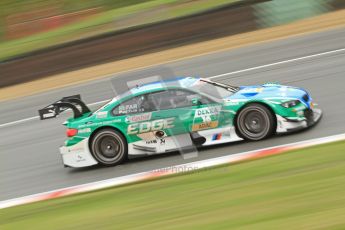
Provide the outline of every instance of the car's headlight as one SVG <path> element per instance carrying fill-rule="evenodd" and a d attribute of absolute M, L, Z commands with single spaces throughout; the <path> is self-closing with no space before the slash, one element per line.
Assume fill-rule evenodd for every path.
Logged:
<path fill-rule="evenodd" d="M 281 104 L 283 107 L 288 108 L 294 107 L 301 103 L 299 100 L 290 100 L 292 101 L 288 101 Z"/>

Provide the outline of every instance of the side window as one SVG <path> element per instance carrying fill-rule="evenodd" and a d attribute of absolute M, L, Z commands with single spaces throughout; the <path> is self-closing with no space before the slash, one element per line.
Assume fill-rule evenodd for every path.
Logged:
<path fill-rule="evenodd" d="M 157 109 L 159 110 L 163 110 L 176 108 L 174 105 L 172 98 L 171 92 L 169 91 L 159 91 L 161 92 L 157 92 L 149 94 L 147 99 L 153 104 L 154 104 Z"/>
<path fill-rule="evenodd" d="M 193 103 L 193 99 L 198 98 L 200 98 L 200 95 L 196 93 L 190 91 L 184 90 L 165 90 L 167 91 L 162 91 L 154 93 L 149 94 L 147 99 L 159 110 L 175 109 L 176 108 L 190 107 L 194 105 Z M 211 101 L 207 99 L 202 97 L 203 103 L 207 104 Z"/>
<path fill-rule="evenodd" d="M 147 95 L 142 95 L 135 97 L 126 101 L 125 101 L 113 109 L 113 115 L 118 116 L 124 115 L 131 114 L 146 112 L 154 111 L 155 109 L 154 104 L 150 103 L 149 99 L 148 101 L 147 99 Z"/>
<path fill-rule="evenodd" d="M 189 92 L 191 91 L 178 90 L 174 90 L 173 92 L 172 90 L 173 96 L 173 100 L 176 107 L 176 108 L 189 107 L 193 106 L 194 104 L 192 103 L 193 99 L 197 98 L 201 98 L 200 97 L 197 93 Z"/>

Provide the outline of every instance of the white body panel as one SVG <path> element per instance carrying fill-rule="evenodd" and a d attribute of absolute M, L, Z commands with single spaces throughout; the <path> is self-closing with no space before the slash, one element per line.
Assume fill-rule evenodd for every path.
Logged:
<path fill-rule="evenodd" d="M 190 137 L 189 133 L 172 136 L 163 136 L 162 138 L 158 138 L 154 135 L 149 135 L 153 132 L 148 132 L 150 133 L 140 134 L 140 138 L 144 139 L 142 140 L 128 144 L 128 155 L 152 155 L 180 149 L 184 147 L 190 146 L 192 145 L 192 141 Z"/>
<path fill-rule="evenodd" d="M 225 143 L 239 141 L 244 139 L 241 138 L 237 136 L 239 135 L 237 135 L 234 127 L 228 126 L 227 127 L 217 128 L 200 131 L 197 133 L 206 138 L 206 142 L 201 146 L 207 146 L 212 145 Z"/>
<path fill-rule="evenodd" d="M 98 164 L 98 163 L 93 157 L 90 152 L 88 144 L 88 138 L 87 138 L 82 141 L 72 146 L 67 147 L 65 146 L 60 147 L 60 152 L 62 156 L 63 162 L 65 166 L 74 167 L 76 168 L 90 166 Z"/>
<path fill-rule="evenodd" d="M 146 133 L 145 135 L 140 136 L 143 140 L 128 144 L 128 155 L 152 155 L 176 150 L 193 145 L 191 138 L 189 133 L 172 136 L 160 138 L 155 137 L 154 135 L 150 135 L 150 133 Z M 202 146 L 206 146 L 219 144 L 238 141 L 243 140 L 242 138 L 238 137 L 235 131 L 234 127 L 227 126 L 227 127 L 218 128 L 199 131 L 197 133 L 206 139 L 205 143 L 202 144 Z"/>

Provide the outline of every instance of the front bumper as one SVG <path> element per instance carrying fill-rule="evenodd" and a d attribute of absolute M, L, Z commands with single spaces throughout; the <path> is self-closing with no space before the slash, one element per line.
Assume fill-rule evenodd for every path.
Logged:
<path fill-rule="evenodd" d="M 88 139 L 84 139 L 84 140 L 72 146 L 64 146 L 60 147 L 60 154 L 61 154 L 64 166 L 68 167 L 72 167 L 76 168 L 90 166 L 98 164 L 99 163 L 95 160 L 90 152 L 88 144 Z"/>
<path fill-rule="evenodd" d="M 317 108 L 313 108 L 315 109 L 308 109 L 304 111 L 304 118 L 301 119 L 287 118 L 277 115 L 276 114 L 277 120 L 277 128 L 276 132 L 279 133 L 285 133 L 292 132 L 305 129 L 314 125 L 319 122 L 322 116 L 322 110 Z"/>

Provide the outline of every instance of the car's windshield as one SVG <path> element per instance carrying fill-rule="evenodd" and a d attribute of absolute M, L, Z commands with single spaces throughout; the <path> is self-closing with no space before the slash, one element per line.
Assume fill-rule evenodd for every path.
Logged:
<path fill-rule="evenodd" d="M 198 91 L 205 94 L 218 99 L 222 99 L 230 96 L 234 94 L 237 90 L 237 88 L 232 86 L 214 82 L 201 79 L 195 84 L 191 87 L 193 90 Z"/>

